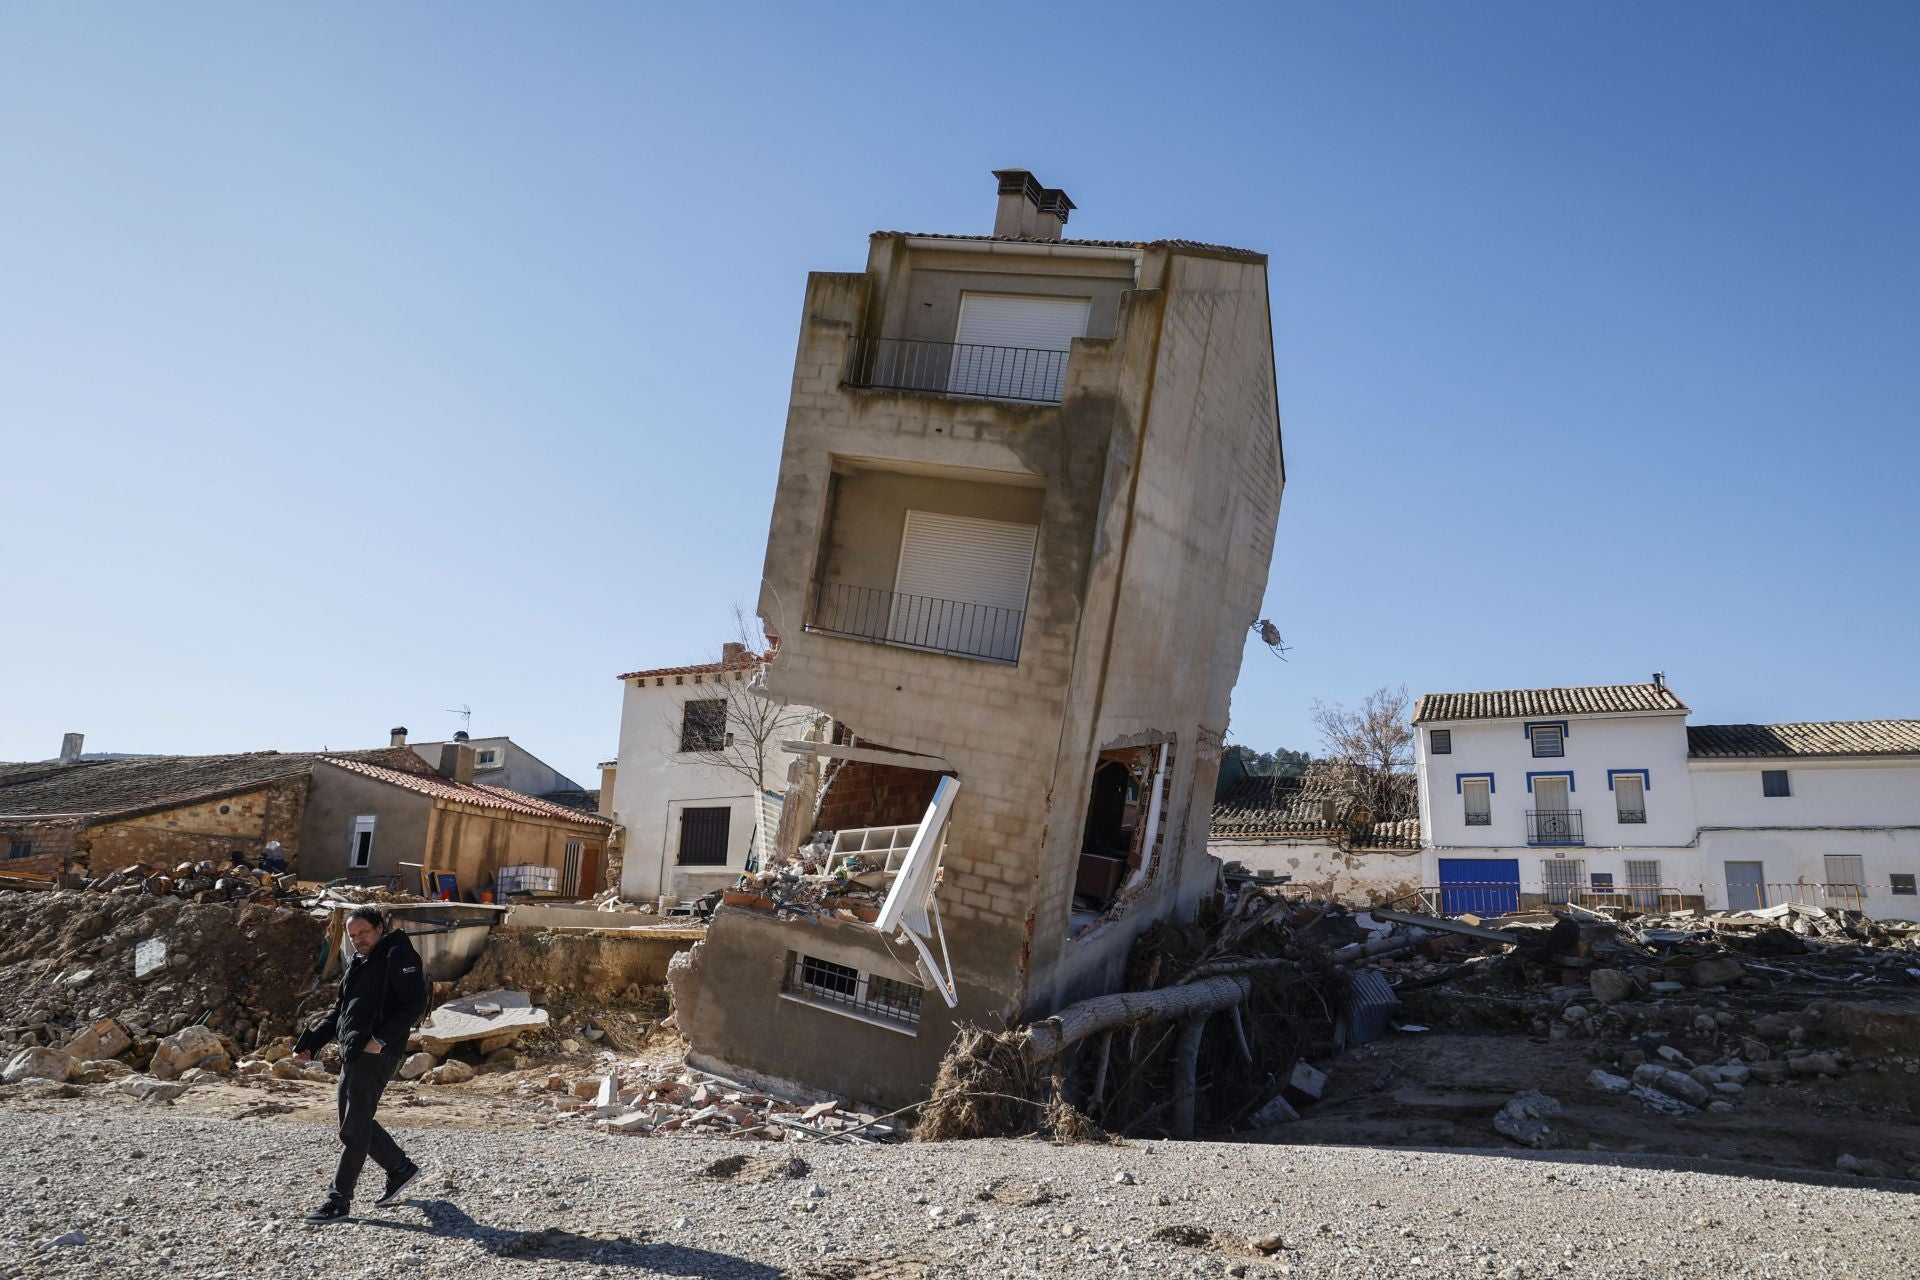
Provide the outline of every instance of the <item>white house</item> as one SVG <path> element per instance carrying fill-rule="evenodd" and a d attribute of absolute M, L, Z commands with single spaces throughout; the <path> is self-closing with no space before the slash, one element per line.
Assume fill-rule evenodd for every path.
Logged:
<path fill-rule="evenodd" d="M 618 758 L 613 778 L 613 819 L 624 828 L 621 896 L 642 901 L 667 896 L 687 900 L 730 885 L 771 842 L 793 757 L 781 748 L 780 740 L 797 738 L 812 714 L 802 708 L 742 725 L 742 710 L 757 706 L 757 696 L 747 688 L 766 660 L 730 642 L 720 662 L 626 672 L 620 678 L 624 687 Z M 763 757 L 763 786 L 759 795 L 749 774 L 755 755 Z M 723 759 L 746 768 L 729 768 Z"/>
<path fill-rule="evenodd" d="M 1920 854 L 1920 720 L 1777 725 L 1687 726 L 1688 708 L 1657 675 L 1649 684 L 1430 694 L 1419 699 L 1415 719 L 1425 881 L 1446 911 L 1498 912 L 1522 905 L 1571 901 L 1723 909 L 1793 902 L 1858 908 L 1883 917 L 1920 915 L 1913 887 Z"/>

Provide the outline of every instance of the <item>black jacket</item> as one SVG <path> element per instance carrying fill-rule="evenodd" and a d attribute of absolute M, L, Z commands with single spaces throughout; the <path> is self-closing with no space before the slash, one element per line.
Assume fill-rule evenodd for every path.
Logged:
<path fill-rule="evenodd" d="M 352 1060 L 375 1038 L 390 1052 L 403 1051 L 411 1029 L 428 1004 L 429 987 L 420 958 L 406 933 L 389 928 L 369 953 L 350 955 L 343 973 L 336 1002 L 326 1018 L 302 1034 L 296 1043 L 296 1052 L 313 1053 L 337 1037 L 341 1045 L 342 1059 Z"/>

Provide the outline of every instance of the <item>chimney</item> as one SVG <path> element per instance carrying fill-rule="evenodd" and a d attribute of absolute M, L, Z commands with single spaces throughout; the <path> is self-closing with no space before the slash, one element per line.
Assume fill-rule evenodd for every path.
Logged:
<path fill-rule="evenodd" d="M 456 742 L 442 743 L 439 763 L 436 771 L 442 778 L 458 783 L 469 784 L 473 781 L 475 769 L 475 751 L 469 746 Z"/>
<path fill-rule="evenodd" d="M 745 655 L 748 647 L 742 642 L 724 642 L 722 648 L 722 657 L 721 661 L 723 666 L 730 666 L 740 661 Z"/>
<path fill-rule="evenodd" d="M 63 764 L 78 763 L 83 749 L 84 737 L 82 733 L 70 732 L 63 735 L 59 758 L 59 762 Z"/>
<path fill-rule="evenodd" d="M 617 761 L 605 761 L 598 765 L 600 776 L 600 796 L 597 811 L 600 817 L 614 818 L 613 798 L 617 773 Z"/>
<path fill-rule="evenodd" d="M 396 748 L 407 746 L 406 740 L 408 732 L 406 726 L 396 726 L 390 730 L 390 746 Z"/>
<path fill-rule="evenodd" d="M 994 233 L 996 237 L 1046 241 L 1060 241 L 1071 211 L 1076 207 L 1063 190 L 1043 188 L 1030 172 L 1022 169 L 992 171 L 999 184 Z"/>
<path fill-rule="evenodd" d="M 455 731 L 453 738 L 454 741 L 463 743 L 469 741 L 470 735 L 466 730 Z"/>

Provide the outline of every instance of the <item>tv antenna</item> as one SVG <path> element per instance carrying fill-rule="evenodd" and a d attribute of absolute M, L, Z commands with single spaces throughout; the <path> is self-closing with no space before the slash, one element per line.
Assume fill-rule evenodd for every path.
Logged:
<path fill-rule="evenodd" d="M 456 709 L 452 708 L 445 709 L 448 713 L 458 715 L 462 720 L 462 730 L 470 733 L 472 710 L 470 705 L 464 704 L 461 708 Z"/>

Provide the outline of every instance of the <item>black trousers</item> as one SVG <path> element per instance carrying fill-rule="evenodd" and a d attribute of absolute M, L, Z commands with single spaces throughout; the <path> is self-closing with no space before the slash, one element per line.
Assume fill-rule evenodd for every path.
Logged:
<path fill-rule="evenodd" d="M 390 1135 L 375 1121 L 375 1113 L 382 1093 L 399 1065 L 401 1054 L 395 1047 L 379 1054 L 363 1052 L 343 1064 L 339 1079 L 338 1096 L 340 1121 L 339 1136 L 343 1146 L 329 1195 L 345 1204 L 350 1202 L 367 1156 L 388 1173 L 406 1167 L 407 1158 Z"/>

